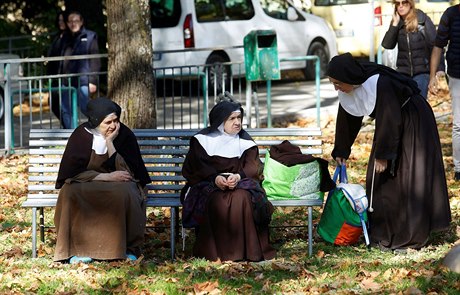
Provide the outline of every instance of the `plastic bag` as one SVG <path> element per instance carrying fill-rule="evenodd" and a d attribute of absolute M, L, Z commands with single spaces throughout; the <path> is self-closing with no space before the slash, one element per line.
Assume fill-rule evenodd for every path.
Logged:
<path fill-rule="evenodd" d="M 323 198 L 324 193 L 320 191 L 321 173 L 320 168 L 320 164 L 316 161 L 291 166 L 287 166 L 271 158 L 269 153 L 266 154 L 263 173 L 264 175 L 264 179 L 262 185 L 265 190 L 269 200 L 298 199 L 314 199 Z"/>
<path fill-rule="evenodd" d="M 359 241 L 360 236 L 364 233 L 366 244 L 369 245 L 369 241 L 366 224 L 367 220 L 367 197 L 364 188 L 358 184 L 348 184 L 345 165 L 337 166 L 332 180 L 336 183 L 339 176 L 339 183 L 335 189 L 331 190 L 328 194 L 327 200 L 323 210 L 317 230 L 318 234 L 326 241 L 338 245 L 349 245 L 354 244 Z"/>

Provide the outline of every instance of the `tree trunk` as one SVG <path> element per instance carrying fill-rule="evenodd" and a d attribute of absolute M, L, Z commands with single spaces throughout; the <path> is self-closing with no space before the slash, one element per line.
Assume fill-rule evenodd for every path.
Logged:
<path fill-rule="evenodd" d="M 153 54 L 151 34 L 149 0 L 107 0 L 108 64 L 108 97 L 117 102 L 122 108 L 121 121 L 131 128 L 156 128 L 156 103 L 154 95 L 153 58 Z"/>

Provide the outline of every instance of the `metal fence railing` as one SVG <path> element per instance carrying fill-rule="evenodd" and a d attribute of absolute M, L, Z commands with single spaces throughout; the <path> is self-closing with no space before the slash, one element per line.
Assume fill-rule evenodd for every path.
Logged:
<path fill-rule="evenodd" d="M 61 128 L 61 123 L 56 114 L 60 114 L 60 107 L 67 99 L 72 106 L 72 126 L 76 126 L 88 119 L 80 112 L 77 103 L 79 83 L 71 83 L 74 79 L 78 80 L 82 79 L 82 74 L 46 75 L 46 63 L 65 60 L 61 57 L 41 58 L 8 59 L 0 61 L 0 96 L 0 149 L 4 149 L 6 153 L 11 153 L 18 149 L 27 147 L 30 128 L 46 129 Z M 251 83 L 246 81 L 243 69 L 245 63 L 241 62 L 187 66 L 171 68 L 154 68 L 155 86 L 156 111 L 157 115 L 156 122 L 158 128 L 173 128 L 177 129 L 202 128 L 208 125 L 208 113 L 221 94 L 227 91 L 237 100 L 242 103 L 246 102 L 245 113 L 245 122 L 248 127 L 254 127 L 253 122 L 259 127 L 261 115 L 267 118 L 268 125 L 271 121 L 271 105 L 270 96 L 263 92 L 258 97 L 251 92 Z M 105 96 L 107 92 L 107 70 L 103 69 L 99 72 L 86 73 L 86 75 L 97 76 L 97 91 L 92 97 Z M 107 64 L 107 54 L 68 57 L 64 59 L 101 58 L 101 64 Z M 316 79 L 317 110 L 319 115 L 319 78 Z M 268 87 L 262 86 L 258 89 L 269 92 Z M 311 55 L 311 59 L 318 59 Z M 299 57 L 306 61 L 306 57 Z M 256 116 L 256 121 L 251 119 Z M 319 64 L 316 71 L 319 72 Z M 256 83 L 265 84 L 261 81 Z"/>
<path fill-rule="evenodd" d="M 87 119 L 80 111 L 77 106 L 78 86 L 72 80 L 83 78 L 81 74 L 74 74 L 46 75 L 46 63 L 52 61 L 63 61 L 62 57 L 48 58 L 7 59 L 1 61 L 0 90 L 0 115 L 1 119 L 0 134 L 0 149 L 5 149 L 8 154 L 15 149 L 27 146 L 29 128 L 61 128 L 61 124 L 56 114 L 60 114 L 60 107 L 65 99 L 70 100 L 69 104 L 73 105 L 72 112 L 72 126 L 76 126 Z M 216 80 L 215 73 L 223 66 L 241 67 L 242 62 L 219 65 L 201 65 L 172 68 L 156 68 L 153 73 L 156 85 L 154 94 L 157 106 L 157 128 L 200 128 L 207 125 L 207 115 L 209 110 L 214 104 L 221 92 L 228 91 L 234 95 L 236 99 L 244 101 L 243 78 L 236 73 L 226 77 L 219 75 L 222 79 L 227 78 L 229 82 Z M 97 77 L 97 92 L 92 97 L 102 96 L 106 95 L 107 81 L 107 69 L 86 74 Z M 107 55 L 102 54 L 89 56 L 67 57 L 67 59 L 94 58 L 107 59 Z M 211 90 L 208 86 L 210 82 L 215 86 Z"/>

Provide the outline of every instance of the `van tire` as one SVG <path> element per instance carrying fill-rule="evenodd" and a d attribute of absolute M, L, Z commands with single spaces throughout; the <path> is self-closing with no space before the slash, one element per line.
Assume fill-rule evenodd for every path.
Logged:
<path fill-rule="evenodd" d="M 325 78 L 326 74 L 328 63 L 330 59 L 329 53 L 327 47 L 322 42 L 314 41 L 309 48 L 307 55 L 318 55 L 320 62 L 320 78 Z M 305 76 L 307 80 L 314 80 L 316 75 L 315 66 L 315 60 L 308 60 L 306 64 L 305 72 Z"/>
<path fill-rule="evenodd" d="M 225 90 L 229 90 L 230 86 L 230 80 L 232 76 L 231 71 L 231 65 L 220 66 L 218 65 L 224 63 L 229 62 L 229 59 L 220 54 L 212 53 L 208 58 L 206 62 L 208 75 L 208 92 L 212 95 L 217 95 L 223 92 L 223 85 L 222 80 L 224 81 L 225 85 Z M 214 75 L 216 75 L 216 93 L 214 93 Z M 224 77 L 222 78 L 222 74 Z"/>

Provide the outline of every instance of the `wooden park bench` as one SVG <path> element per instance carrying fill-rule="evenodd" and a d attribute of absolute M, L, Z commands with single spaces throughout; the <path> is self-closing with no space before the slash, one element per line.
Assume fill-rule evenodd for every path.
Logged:
<path fill-rule="evenodd" d="M 151 177 L 152 183 L 148 185 L 147 207 L 169 207 L 171 213 L 170 234 L 171 256 L 174 260 L 175 250 L 175 241 L 179 208 L 181 205 L 179 195 L 185 181 L 181 174 L 181 167 L 189 148 L 189 139 L 199 130 L 185 129 L 139 129 L 133 130 L 138 140 L 144 162 Z M 39 220 L 40 238 L 43 243 L 45 226 L 44 217 L 44 208 L 56 206 L 58 191 L 55 187 L 55 182 L 61 160 L 67 141 L 73 130 L 67 129 L 30 129 L 28 192 L 27 198 L 21 206 L 32 208 L 32 256 L 37 257 L 37 216 L 39 212 Z M 262 162 L 271 145 L 280 144 L 285 139 L 300 147 L 303 153 L 318 155 L 322 153 L 321 132 L 319 128 L 260 128 L 247 130 L 259 146 Z M 306 206 L 308 210 L 308 246 L 309 255 L 312 255 L 312 206 L 323 206 L 322 199 L 310 199 L 306 200 L 280 200 L 272 201 L 274 206 Z"/>

